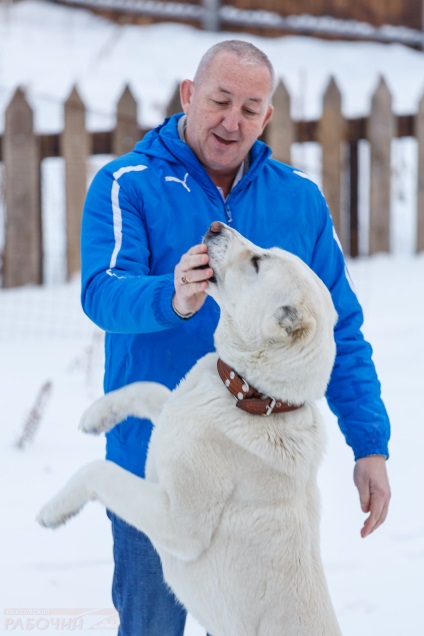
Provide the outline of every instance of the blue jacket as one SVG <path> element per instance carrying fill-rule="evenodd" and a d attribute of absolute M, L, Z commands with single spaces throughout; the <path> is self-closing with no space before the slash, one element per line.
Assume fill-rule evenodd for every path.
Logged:
<path fill-rule="evenodd" d="M 326 203 L 317 186 L 302 173 L 271 158 L 269 147 L 258 140 L 251 149 L 249 168 L 225 201 L 191 149 L 178 137 L 177 115 L 166 120 L 137 143 L 134 150 L 103 167 L 95 177 L 87 195 L 82 224 L 82 305 L 88 316 L 105 331 L 105 392 L 135 381 L 144 380 L 160 382 L 172 389 L 201 356 L 213 350 L 213 335 L 219 316 L 218 306 L 208 297 L 202 309 L 189 320 L 180 319 L 172 309 L 173 271 L 182 254 L 199 242 L 213 220 L 222 220 L 263 248 L 278 246 L 298 255 L 316 272 L 330 290 L 339 318 L 336 328 L 337 357 L 326 397 L 356 458 L 372 454 L 388 454 L 389 422 L 380 395 L 380 386 L 371 357 L 372 351 L 360 332 L 363 319 L 361 308 L 350 285 L 343 258 Z M 107 457 L 142 477 L 151 428 L 151 423 L 129 418 L 107 435 Z"/>

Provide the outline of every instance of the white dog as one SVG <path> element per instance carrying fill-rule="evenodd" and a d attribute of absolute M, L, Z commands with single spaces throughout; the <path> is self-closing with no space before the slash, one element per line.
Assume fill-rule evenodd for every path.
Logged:
<path fill-rule="evenodd" d="M 161 557 L 165 579 L 182 603 L 213 636 L 335 636 L 341 634 L 329 596 L 320 556 L 319 537 L 319 499 L 316 476 L 324 445 L 323 427 L 315 401 L 325 393 L 335 356 L 334 329 L 336 314 L 328 290 L 313 272 L 295 256 L 277 248 L 267 250 L 259 248 L 222 223 L 214 222 L 204 239 L 214 272 L 208 291 L 222 309 L 215 337 L 216 352 L 201 359 L 172 393 L 156 383 L 136 383 L 110 393 L 96 401 L 82 417 L 82 430 L 100 434 L 130 415 L 150 418 L 155 425 L 149 448 L 145 481 L 109 461 L 96 461 L 79 470 L 58 495 L 43 508 L 37 518 L 42 525 L 55 528 L 77 513 L 90 499 L 98 500 L 122 519 L 148 535 Z"/>

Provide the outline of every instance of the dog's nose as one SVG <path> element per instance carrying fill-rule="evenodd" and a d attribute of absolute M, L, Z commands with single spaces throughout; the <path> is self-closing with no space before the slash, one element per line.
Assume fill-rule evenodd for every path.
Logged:
<path fill-rule="evenodd" d="M 210 226 L 209 231 L 215 234 L 219 234 L 221 231 L 223 227 L 223 225 L 222 223 L 218 221 L 214 221 Z"/>

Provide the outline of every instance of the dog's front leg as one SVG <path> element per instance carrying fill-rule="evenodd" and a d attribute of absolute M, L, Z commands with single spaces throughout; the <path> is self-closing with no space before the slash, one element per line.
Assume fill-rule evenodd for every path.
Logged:
<path fill-rule="evenodd" d="M 110 461 L 103 461 L 99 460 L 86 465 L 79 469 L 75 474 L 65 485 L 42 509 L 36 519 L 42 526 L 54 528 L 63 524 L 70 518 L 76 515 L 89 500 L 98 500 L 107 508 L 135 527 L 143 525 L 143 511 L 139 509 L 141 506 L 152 512 L 157 506 L 164 505 L 162 490 L 158 484 L 153 484 L 132 474 Z"/>
<path fill-rule="evenodd" d="M 70 518 L 78 513 L 90 499 L 94 499 L 92 491 L 92 481 L 98 473 L 103 472 L 100 465 L 104 463 L 99 461 L 91 463 L 81 468 L 52 499 L 45 504 L 38 514 L 37 519 L 38 523 L 44 527 L 55 528 L 63 524 Z"/>
<path fill-rule="evenodd" d="M 108 509 L 128 523 L 148 535 L 152 542 L 162 546 L 169 552 L 184 560 L 194 559 L 201 553 L 210 539 L 211 529 L 193 532 L 193 528 L 185 523 L 184 516 L 171 510 L 169 497 L 160 484 L 150 482 L 136 476 L 110 461 L 95 461 L 81 468 L 68 482 L 61 491 L 44 506 L 36 518 L 42 526 L 53 528 L 63 524 L 70 518 L 78 513 L 89 500 L 98 500 Z"/>
<path fill-rule="evenodd" d="M 80 423 L 80 429 L 88 433 L 98 434 L 109 431 L 118 423 L 130 416 L 149 419 L 155 424 L 171 392 L 166 386 L 153 382 L 136 382 L 108 393 L 97 400 L 83 413 Z"/>

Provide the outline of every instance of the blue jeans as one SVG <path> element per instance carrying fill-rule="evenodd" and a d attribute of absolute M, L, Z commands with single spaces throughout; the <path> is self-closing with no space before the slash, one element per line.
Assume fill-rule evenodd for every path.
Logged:
<path fill-rule="evenodd" d="M 112 592 L 113 602 L 120 618 L 120 624 L 118 636 L 183 636 L 186 618 L 186 611 L 164 582 L 160 560 L 148 537 L 109 512 L 108 515 L 112 523 L 112 529 L 114 544 L 113 548 L 115 564 Z"/>

